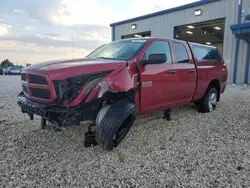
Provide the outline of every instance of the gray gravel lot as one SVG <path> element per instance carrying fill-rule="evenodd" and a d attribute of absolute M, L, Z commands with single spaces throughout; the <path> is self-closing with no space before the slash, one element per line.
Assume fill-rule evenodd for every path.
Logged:
<path fill-rule="evenodd" d="M 197 112 L 194 105 L 186 105 L 173 110 L 172 121 L 168 122 L 161 118 L 163 113 L 156 113 L 151 116 L 139 117 L 134 126 L 122 144 L 112 152 L 103 151 L 99 147 L 89 148 L 84 148 L 83 144 L 86 125 L 69 127 L 61 132 L 54 132 L 50 130 L 40 130 L 38 118 L 31 122 L 26 115 L 21 114 L 16 102 L 18 92 L 20 92 L 20 76 L 0 76 L 0 187 L 113 187 L 243 187 L 250 187 L 250 89 L 228 88 L 221 100 L 216 111 L 210 114 L 202 114 Z"/>

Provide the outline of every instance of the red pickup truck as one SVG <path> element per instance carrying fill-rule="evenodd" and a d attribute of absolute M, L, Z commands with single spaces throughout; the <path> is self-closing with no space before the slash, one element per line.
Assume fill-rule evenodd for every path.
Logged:
<path fill-rule="evenodd" d="M 223 60 L 215 47 L 198 44 L 179 40 L 160 38 L 138 38 L 115 41 L 100 47 L 91 53 L 85 59 L 80 59 L 46 62 L 32 65 L 23 70 L 21 76 L 23 91 L 19 94 L 18 103 L 23 113 L 27 113 L 32 121 L 34 115 L 41 116 L 41 126 L 43 129 L 47 127 L 52 127 L 56 130 L 60 130 L 61 127 L 78 124 L 82 121 L 89 120 L 93 122 L 88 128 L 88 132 L 85 133 L 85 146 L 89 146 L 91 143 L 100 145 L 103 149 L 110 150 L 119 145 L 129 131 L 135 120 L 137 115 L 148 114 L 158 111 L 164 111 L 164 118 L 169 119 L 170 109 L 179 105 L 190 103 L 196 103 L 199 111 L 204 113 L 213 111 L 220 99 L 220 95 L 224 92 L 226 84 L 228 72 L 225 64 Z"/>

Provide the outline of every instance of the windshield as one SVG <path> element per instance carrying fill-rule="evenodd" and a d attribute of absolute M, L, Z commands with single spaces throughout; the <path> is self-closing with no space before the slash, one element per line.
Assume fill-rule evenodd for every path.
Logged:
<path fill-rule="evenodd" d="M 120 60 L 128 60 L 130 59 L 136 54 L 146 41 L 147 40 L 142 40 L 136 39 L 134 40 L 127 40 L 114 42 L 104 45 L 97 49 L 86 57 L 87 58 L 93 59 L 96 58 L 111 59 Z"/>

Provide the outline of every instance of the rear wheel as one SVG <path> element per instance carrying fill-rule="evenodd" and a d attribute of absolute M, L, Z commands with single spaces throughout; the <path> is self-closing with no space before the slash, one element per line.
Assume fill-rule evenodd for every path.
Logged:
<path fill-rule="evenodd" d="M 135 104 L 126 99 L 119 101 L 110 106 L 107 106 L 100 110 L 96 120 L 96 129 L 95 138 L 97 142 L 100 146 L 101 147 L 106 150 L 112 150 L 113 148 L 118 146 L 125 137 L 129 131 L 133 124 L 136 118 L 136 108 Z"/>
<path fill-rule="evenodd" d="M 206 113 L 214 111 L 216 109 L 218 98 L 218 92 L 216 88 L 214 87 L 210 87 L 207 91 L 205 95 L 201 101 L 198 106 L 198 110 L 203 113 Z"/>

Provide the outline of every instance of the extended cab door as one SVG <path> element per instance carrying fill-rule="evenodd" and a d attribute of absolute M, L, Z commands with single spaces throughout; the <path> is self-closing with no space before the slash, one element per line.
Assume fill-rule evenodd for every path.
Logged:
<path fill-rule="evenodd" d="M 167 40 L 154 40 L 148 47 L 145 51 L 143 56 L 139 61 L 139 66 L 141 79 L 140 94 L 140 105 L 141 113 L 165 109 L 168 107 L 171 102 L 175 101 L 175 88 L 177 83 L 176 76 L 175 66 L 172 62 L 172 58 L 169 41 Z M 158 64 L 153 64 L 141 65 L 141 60 L 148 60 L 151 54 L 166 54 L 167 59 L 164 63 Z"/>
<path fill-rule="evenodd" d="M 173 52 L 172 52 L 174 56 L 174 62 L 176 73 L 177 83 L 175 87 L 176 87 L 176 96 L 178 103 L 178 104 L 187 103 L 191 102 L 193 98 L 195 92 L 196 86 L 197 73 L 195 63 L 192 56 L 192 53 L 187 43 L 181 41 L 173 40 L 172 45 Z"/>

